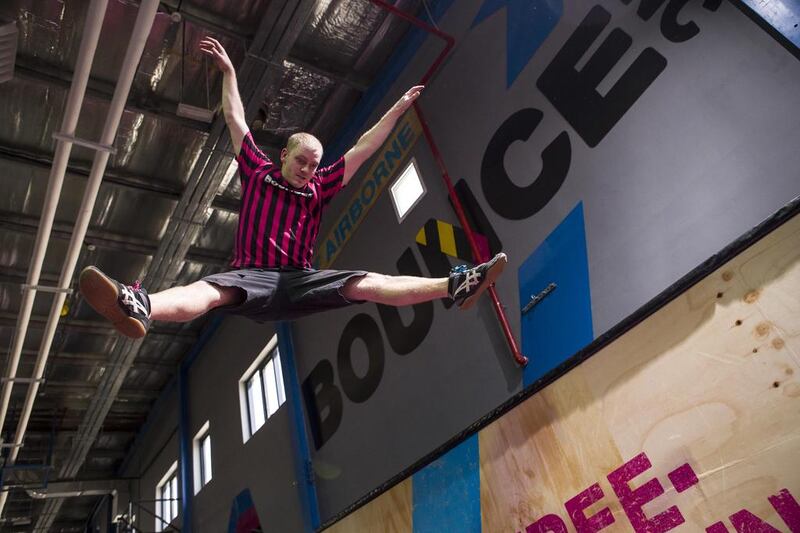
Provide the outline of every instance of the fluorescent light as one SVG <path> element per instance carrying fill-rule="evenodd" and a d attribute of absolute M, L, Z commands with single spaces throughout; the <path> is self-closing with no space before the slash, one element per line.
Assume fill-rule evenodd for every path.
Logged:
<path fill-rule="evenodd" d="M 175 114 L 181 117 L 203 122 L 209 123 L 213 122 L 214 116 L 214 111 L 208 109 L 190 105 L 183 103 L 179 103 Z"/>
<path fill-rule="evenodd" d="M 0 26 L 0 83 L 13 79 L 16 54 L 17 50 L 17 38 L 18 32 L 15 21 L 7 24 Z"/>

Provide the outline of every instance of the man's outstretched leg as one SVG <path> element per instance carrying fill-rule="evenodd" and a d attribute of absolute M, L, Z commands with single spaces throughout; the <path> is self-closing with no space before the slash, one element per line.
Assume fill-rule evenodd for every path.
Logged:
<path fill-rule="evenodd" d="M 479 296 L 492 285 L 502 272 L 507 262 L 507 255 L 500 253 L 487 262 L 472 268 L 464 266 L 454 268 L 448 278 L 426 278 L 407 276 L 390 276 L 372 273 L 348 281 L 342 292 L 346 298 L 355 301 L 367 301 L 396 306 L 412 305 L 421 302 L 448 297 L 452 298 L 461 309 L 468 309 L 473 306 Z"/>
<path fill-rule="evenodd" d="M 186 286 L 172 288 L 150 295 L 137 283 L 131 286 L 124 285 L 106 275 L 95 267 L 87 267 L 81 273 L 79 280 L 80 291 L 89 305 L 100 314 L 113 323 L 117 330 L 127 337 L 140 338 L 145 335 L 152 320 L 179 322 L 186 322 L 198 317 L 215 308 L 241 301 L 244 296 L 240 289 L 229 287 L 222 287 L 203 281 L 199 281 Z"/>

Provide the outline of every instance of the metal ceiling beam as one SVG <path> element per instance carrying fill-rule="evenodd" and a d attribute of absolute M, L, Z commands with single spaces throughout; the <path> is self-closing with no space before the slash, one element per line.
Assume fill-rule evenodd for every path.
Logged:
<path fill-rule="evenodd" d="M 113 325 L 102 322 L 70 319 L 60 321 L 59 326 L 72 330 L 86 334 L 107 334 L 114 330 Z M 9 327 L 16 324 L 17 314 L 12 312 L 0 312 L 0 326 L 5 327 Z M 31 328 L 40 329 L 44 327 L 47 322 L 47 316 L 38 316 L 32 315 L 30 319 Z"/>
<path fill-rule="evenodd" d="M 105 169 L 103 184 L 107 184 L 134 189 L 162 196 L 166 198 L 177 200 L 182 192 L 182 187 L 177 184 L 167 183 L 160 179 L 125 173 L 115 169 Z M 17 147 L 12 147 L 0 144 L 0 158 L 7 161 L 25 164 L 49 171 L 53 163 L 52 153 L 39 152 Z M 82 162 L 73 160 L 67 165 L 67 173 L 86 178 L 90 175 L 91 162 Z"/>
<path fill-rule="evenodd" d="M 378 48 L 385 44 L 385 39 L 395 24 L 403 24 L 392 17 L 388 17 L 388 13 L 381 11 L 383 19 L 363 46 L 358 58 L 353 66 L 353 72 L 360 72 Z M 353 87 L 343 84 L 339 84 L 333 90 L 320 109 L 308 130 L 318 132 L 322 130 L 323 122 L 332 116 L 333 110 L 340 105 L 347 95 L 347 90 Z M 412 10 L 417 4 L 417 0 L 394 0 L 394 6 L 406 12 Z"/>
<path fill-rule="evenodd" d="M 152 407 L 152 402 L 117 402 L 110 411 L 113 416 L 118 417 L 115 425 L 110 425 L 106 430 L 136 431 Z M 41 399 L 43 402 L 43 406 L 48 405 L 61 409 L 67 414 L 60 416 L 58 421 L 57 432 L 71 430 L 77 427 L 77 418 L 81 417 L 83 413 L 73 412 L 77 409 L 84 410 L 86 402 L 74 402 L 81 405 L 75 408 L 69 405 L 57 403 L 46 397 Z M 51 427 L 53 422 L 51 413 L 49 419 L 44 411 L 33 411 L 38 413 L 40 424 L 37 428 L 43 431 Z"/>
<path fill-rule="evenodd" d="M 185 20 L 199 26 L 205 27 L 216 34 L 225 36 L 237 41 L 248 50 L 254 36 L 242 34 L 239 27 L 230 21 L 211 12 L 200 8 L 195 5 L 181 5 L 181 2 L 172 0 L 162 0 L 161 5 L 167 7 L 170 13 L 178 11 Z M 295 51 L 286 55 L 286 60 L 307 70 L 324 76 L 346 85 L 360 92 L 364 92 L 369 86 L 369 81 L 353 73 L 344 73 L 335 68 L 307 55 Z M 272 64 L 282 69 L 282 64 Z M 260 59 L 264 61 L 271 63 L 270 59 Z"/>
<path fill-rule="evenodd" d="M 55 434 L 55 442 L 62 442 L 66 445 L 74 445 L 75 435 L 78 430 L 80 422 L 77 415 L 74 417 L 69 417 L 62 426 L 56 429 Z M 141 417 L 137 417 L 135 420 L 131 419 L 127 424 L 108 429 L 119 432 L 121 438 L 125 439 L 125 448 L 134 440 L 137 431 L 137 427 L 142 425 L 146 419 L 146 415 Z M 32 443 L 51 442 L 48 440 L 50 434 L 47 428 L 47 422 L 39 420 L 35 421 L 31 421 L 34 432 L 42 435 L 31 440 Z M 84 409 L 88 402 L 83 402 Z M 24 453 L 25 448 L 22 448 L 21 453 Z M 38 401 L 46 398 L 41 398 L 36 400 Z"/>
<path fill-rule="evenodd" d="M 291 56 L 287 61 L 297 65 L 306 70 L 323 76 L 359 92 L 364 92 L 370 87 L 370 81 L 364 77 L 352 72 L 338 72 L 335 68 L 325 64 L 321 64 L 317 61 L 312 59 L 296 56 Z"/>
<path fill-rule="evenodd" d="M 290 63 L 310 72 L 327 78 L 349 87 L 359 92 L 363 92 L 367 90 L 369 86 L 368 80 L 354 73 L 341 72 L 326 64 L 323 65 L 313 59 L 297 55 L 290 55 L 284 61 Z M 253 59 L 264 62 L 268 65 L 283 70 L 287 69 L 284 62 L 279 63 L 256 55 L 250 55 Z"/>
<path fill-rule="evenodd" d="M 99 248 L 149 256 L 155 255 L 159 247 L 159 241 L 154 241 L 97 229 L 88 229 L 83 245 L 93 245 Z M 36 216 L 6 211 L 0 211 L 0 228 L 15 232 L 35 235 L 38 230 L 39 220 Z M 186 260 L 202 264 L 206 264 L 214 266 L 226 266 L 229 262 L 231 254 L 227 252 L 197 247 L 190 247 L 190 251 L 186 255 Z M 68 240 L 72 239 L 73 225 L 65 222 L 54 222 L 52 226 L 51 237 L 61 240 Z"/>
<path fill-rule="evenodd" d="M 108 365 L 108 360 L 107 354 L 103 353 L 73 352 L 62 352 L 51 355 L 50 360 L 56 363 L 67 365 L 80 366 L 89 366 Z M 163 372 L 166 370 L 174 370 L 178 364 L 178 360 L 172 361 L 152 358 L 144 359 L 139 358 L 133 364 L 138 368 Z M 22 350 L 23 357 L 36 355 L 36 350 Z"/>
<path fill-rule="evenodd" d="M 37 399 L 37 403 L 42 402 L 42 409 L 53 408 L 57 407 L 68 412 L 79 411 L 72 414 L 59 417 L 56 429 L 57 436 L 62 431 L 75 429 L 78 425 L 83 412 L 90 403 L 90 399 L 79 400 L 60 398 L 52 398 L 45 396 Z M 148 401 L 140 402 L 118 402 L 110 412 L 121 420 L 125 419 L 125 423 L 120 422 L 108 429 L 137 431 L 139 426 L 143 423 L 153 403 Z M 53 414 L 34 410 L 34 428 L 43 431 L 52 429 L 53 421 Z M 14 420 L 18 417 L 8 418 Z"/>
<path fill-rule="evenodd" d="M 106 322 L 72 319 L 64 319 L 59 322 L 59 326 L 67 329 L 85 334 L 110 335 L 118 335 L 112 325 Z M 171 340 L 190 343 L 196 341 L 197 336 L 196 332 L 160 326 L 156 326 L 147 335 L 163 336 L 167 337 Z M 17 317 L 16 313 L 10 312 L 0 312 L 0 327 L 14 327 L 17 321 Z M 30 319 L 30 327 L 36 329 L 41 329 L 46 325 L 47 317 L 32 315 Z"/>
<path fill-rule="evenodd" d="M 283 60 L 298 66 L 307 71 L 323 76 L 358 92 L 365 92 L 369 86 L 369 80 L 353 72 L 342 72 L 309 56 L 299 55 L 289 55 L 279 62 L 255 55 L 248 56 L 254 60 L 265 63 L 273 67 L 284 70 Z M 23 57 L 17 60 L 15 75 L 20 80 L 38 85 L 68 90 L 72 79 L 72 73 L 42 62 Z M 205 133 L 209 132 L 210 126 L 206 123 L 177 115 L 177 103 L 161 99 L 149 98 L 145 101 L 129 101 L 125 109 L 158 120 L 168 120 L 189 129 Z M 110 104 L 113 94 L 113 84 L 90 77 L 86 91 L 87 97 Z"/>
<path fill-rule="evenodd" d="M 137 431 L 136 427 L 129 430 L 122 430 L 118 429 L 112 430 L 104 430 L 99 433 L 97 437 L 109 436 L 114 438 L 118 437 L 123 438 L 134 437 Z M 43 439 L 49 439 L 51 434 L 49 430 L 42 428 L 32 428 L 27 434 L 27 436 L 40 437 Z M 78 429 L 77 425 L 73 427 L 67 427 L 57 430 L 57 435 L 67 438 L 77 436 Z"/>
<path fill-rule="evenodd" d="M 238 40 L 247 47 L 252 41 L 254 36 L 241 33 L 241 28 L 229 20 L 214 13 L 190 4 L 182 5 L 181 0 L 161 0 L 161 5 L 168 13 L 179 12 L 184 19 L 192 23 L 206 28 L 219 35 L 223 35 Z"/>
<path fill-rule="evenodd" d="M 93 448 L 90 452 L 90 458 L 119 460 L 124 459 L 127 453 L 125 449 L 99 449 Z M 54 447 L 52 451 L 56 454 L 68 453 L 72 447 Z M 44 452 L 49 451 L 45 449 Z"/>
<path fill-rule="evenodd" d="M 113 448 L 105 447 L 103 448 L 92 448 L 91 453 L 94 457 L 103 458 L 124 459 L 126 452 L 123 447 Z M 35 441 L 35 445 L 30 439 L 26 439 L 26 443 L 25 450 L 32 455 L 43 453 L 48 453 L 51 444 L 45 440 Z M 52 448 L 54 453 L 68 452 L 70 449 L 68 446 L 60 445 Z"/>
<path fill-rule="evenodd" d="M 26 82 L 43 86 L 69 90 L 72 78 L 72 72 L 60 69 L 42 62 L 34 61 L 23 56 L 17 58 L 14 76 Z M 129 101 L 125 109 L 152 118 L 174 122 L 189 129 L 202 132 L 208 132 L 209 127 L 207 123 L 183 117 L 176 115 L 177 103 L 149 98 L 147 102 Z M 113 96 L 114 85 L 90 77 L 85 95 L 89 98 L 110 104 Z"/>
<path fill-rule="evenodd" d="M 48 380 L 40 389 L 40 395 L 45 396 L 66 396 L 70 394 L 84 394 L 88 396 L 93 395 L 97 392 L 97 387 L 82 381 L 56 381 Z M 129 401 L 147 401 L 156 399 L 162 392 L 158 389 L 150 389 L 139 387 L 122 387 L 118 394 L 118 399 Z"/>
<path fill-rule="evenodd" d="M 70 366 L 108 366 L 108 359 L 106 354 L 100 353 L 83 353 L 59 352 L 59 353 L 51 355 L 49 361 L 57 365 Z M 136 369 L 168 374 L 173 373 L 179 361 L 167 361 L 152 359 L 145 360 L 137 359 L 133 365 Z M 23 358 L 27 351 L 33 352 L 30 356 L 36 356 L 35 350 L 23 350 Z"/>
<path fill-rule="evenodd" d="M 275 158 L 286 145 L 286 138 L 282 137 L 263 129 L 251 129 L 254 141 L 268 157 Z"/>
<path fill-rule="evenodd" d="M 144 192 L 175 201 L 179 200 L 184 189 L 179 185 L 168 183 L 156 178 L 129 174 L 112 169 L 107 169 L 104 175 L 103 186 L 107 185 Z M 30 151 L 25 149 L 0 145 L 0 159 L 29 165 L 48 170 L 52 165 L 52 155 L 47 153 Z M 218 195 L 214 200 L 211 207 L 227 212 L 238 213 L 239 200 L 225 197 Z M 90 171 L 89 163 L 76 162 L 72 161 L 67 168 L 67 172 L 72 175 L 88 178 Z"/>
<path fill-rule="evenodd" d="M 60 533 L 81 533 L 85 531 L 86 523 L 86 519 L 60 519 L 52 521 L 51 526 L 53 528 L 48 531 L 57 531 Z M 18 526 L 11 526 L 15 529 L 10 530 L 10 533 L 18 532 L 25 533 L 31 533 L 30 522 L 27 523 L 29 525 L 19 526 L 22 529 L 16 529 Z M 43 533 L 43 530 L 37 528 L 32 531 L 35 533 Z"/>
<path fill-rule="evenodd" d="M 0 283 L 16 285 L 21 285 L 27 283 L 27 270 L 14 267 L 3 267 L 3 269 L 0 273 Z M 58 281 L 58 276 L 49 273 L 40 275 L 40 282 L 43 282 L 47 284 L 56 284 Z"/>

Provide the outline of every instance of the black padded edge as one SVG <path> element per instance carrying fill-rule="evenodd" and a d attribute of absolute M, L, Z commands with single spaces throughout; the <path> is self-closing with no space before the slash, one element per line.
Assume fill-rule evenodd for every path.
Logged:
<path fill-rule="evenodd" d="M 800 48 L 767 22 L 767 21 L 742 0 L 728 0 L 737 8 L 768 34 L 797 59 L 800 60 Z"/>

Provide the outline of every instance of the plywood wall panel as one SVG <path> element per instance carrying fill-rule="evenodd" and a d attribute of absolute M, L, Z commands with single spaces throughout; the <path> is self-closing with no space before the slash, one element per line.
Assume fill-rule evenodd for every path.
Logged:
<path fill-rule="evenodd" d="M 331 533 L 374 532 L 399 533 L 412 533 L 412 512 L 411 479 L 409 478 L 357 510 L 332 526 L 324 531 Z"/>

